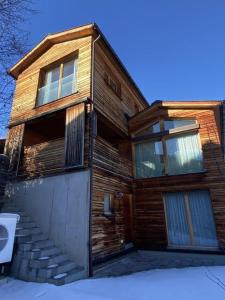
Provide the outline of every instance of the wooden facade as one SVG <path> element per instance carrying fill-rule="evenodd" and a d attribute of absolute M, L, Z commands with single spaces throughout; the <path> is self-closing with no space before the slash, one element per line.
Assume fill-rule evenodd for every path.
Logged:
<path fill-rule="evenodd" d="M 217 236 L 220 250 L 224 248 L 225 236 L 224 228 L 225 224 L 224 218 L 225 210 L 225 204 L 224 199 L 225 191 L 224 186 L 225 172 L 225 168 L 222 145 L 221 124 L 221 102 L 217 101 L 213 102 L 177 102 L 165 102 L 158 104 L 149 109 L 149 111 L 143 112 L 144 119 L 141 114 L 130 121 L 130 130 L 134 132 L 139 128 L 144 127 L 146 123 L 149 124 L 154 120 L 173 118 L 177 118 L 181 119 L 190 118 L 196 119 L 199 126 L 198 132 L 199 132 L 203 156 L 204 173 L 188 174 L 148 178 L 134 179 L 135 201 L 135 219 L 136 225 L 135 229 L 136 243 L 140 248 L 145 248 L 166 249 L 168 245 L 164 204 L 163 203 L 163 194 L 167 192 L 187 191 L 203 189 L 210 192 L 217 232 Z"/>
<path fill-rule="evenodd" d="M 200 189 L 206 189 L 210 191 L 220 250 L 225 246 L 225 203 L 224 172 L 225 168 L 222 148 L 221 101 L 185 102 L 157 102 L 150 107 L 126 70 L 95 24 L 92 24 L 48 36 L 11 69 L 11 75 L 17 79 L 5 153 L 9 155 L 11 160 L 11 170 L 16 176 L 15 180 L 25 180 L 39 177 L 80 171 L 84 169 L 89 170 L 91 175 L 90 216 L 90 239 L 92 262 L 97 262 L 122 252 L 132 246 L 143 248 L 167 249 L 168 241 L 163 196 L 166 191 L 186 191 Z M 188 129 L 199 133 L 203 154 L 204 172 L 197 173 L 146 178 L 136 178 L 134 144 L 143 138 L 134 135 L 154 122 L 161 122 L 166 119 L 195 119 L 197 123 Z M 37 96 L 44 73 L 71 58 L 76 60 L 76 91 L 66 96 L 42 105 L 37 106 Z M 110 214 L 104 211 L 106 205 L 110 206 Z M 148 140 L 151 136 L 147 134 L 144 139 Z M 108 197 L 110 203 L 104 201 Z"/>

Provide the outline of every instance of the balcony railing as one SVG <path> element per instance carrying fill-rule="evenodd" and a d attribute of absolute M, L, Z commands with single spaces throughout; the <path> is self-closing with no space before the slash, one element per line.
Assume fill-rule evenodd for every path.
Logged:
<path fill-rule="evenodd" d="M 53 101 L 59 98 L 64 97 L 71 94 L 75 92 L 76 88 L 75 83 L 75 76 L 76 75 L 72 74 L 66 77 L 65 77 L 60 80 L 52 82 L 40 88 L 39 88 L 38 92 L 37 105 L 39 106 Z"/>

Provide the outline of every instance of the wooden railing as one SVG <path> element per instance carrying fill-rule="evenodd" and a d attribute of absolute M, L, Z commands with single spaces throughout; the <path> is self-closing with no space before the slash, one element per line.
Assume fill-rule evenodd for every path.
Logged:
<path fill-rule="evenodd" d="M 39 175 L 43 175 L 60 171 L 64 169 L 64 137 L 59 139 L 52 140 L 38 144 L 30 146 L 24 147 L 21 161 L 19 169 L 19 176 L 34 177 Z"/>
<path fill-rule="evenodd" d="M 97 137 L 95 142 L 93 160 L 94 164 L 105 169 L 115 172 L 115 173 L 124 175 L 128 176 L 132 176 L 132 162 L 128 159 L 125 158 L 120 155 L 119 150 L 114 147 L 109 143 L 100 137 Z"/>

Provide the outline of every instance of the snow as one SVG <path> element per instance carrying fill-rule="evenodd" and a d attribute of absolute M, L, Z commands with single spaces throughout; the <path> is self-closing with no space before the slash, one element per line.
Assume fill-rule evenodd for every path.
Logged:
<path fill-rule="evenodd" d="M 66 285 L 57 287 L 53 285 L 47 284 L 28 283 L 21 281 L 10 279 L 8 283 L 3 283 L 0 287 L 0 300 L 30 300 L 34 299 L 47 300 L 108 300 L 180 300 L 198 300 L 202 299 L 207 300 L 220 300 L 225 299 L 225 267 L 199 267 L 197 268 L 173 269 L 153 270 L 120 277 L 114 277 L 95 279 L 88 279 L 79 281 Z"/>

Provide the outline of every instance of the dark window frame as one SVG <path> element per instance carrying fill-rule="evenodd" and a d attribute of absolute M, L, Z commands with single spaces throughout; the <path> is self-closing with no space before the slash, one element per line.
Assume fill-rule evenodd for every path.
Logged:
<path fill-rule="evenodd" d="M 168 162 L 168 158 L 166 142 L 168 139 L 179 136 L 183 136 L 187 135 L 191 133 L 197 133 L 198 135 L 200 150 L 203 155 L 203 153 L 202 146 L 199 133 L 199 129 L 200 127 L 196 119 L 192 118 L 171 118 L 163 119 L 155 120 L 146 126 L 140 130 L 136 131 L 133 135 L 132 141 L 133 155 L 134 159 L 133 160 L 133 171 L 135 179 L 149 178 L 153 178 L 167 176 L 173 176 L 189 174 L 193 172 L 188 173 L 169 174 Z M 164 170 L 162 173 L 162 175 L 149 177 L 136 177 L 136 168 L 135 149 L 135 145 L 150 142 L 152 141 L 159 141 L 162 143 L 163 153 L 163 160 Z M 196 124 L 182 126 L 168 130 L 164 130 L 164 122 L 169 120 L 194 120 Z M 162 131 L 156 133 L 146 134 L 142 136 L 135 136 L 135 134 L 141 132 L 145 128 L 147 128 L 157 123 L 160 122 L 160 127 Z M 198 172 L 194 172 L 195 173 L 206 172 L 203 167 L 202 170 Z M 203 161 L 203 156 L 202 157 L 202 163 Z"/>

